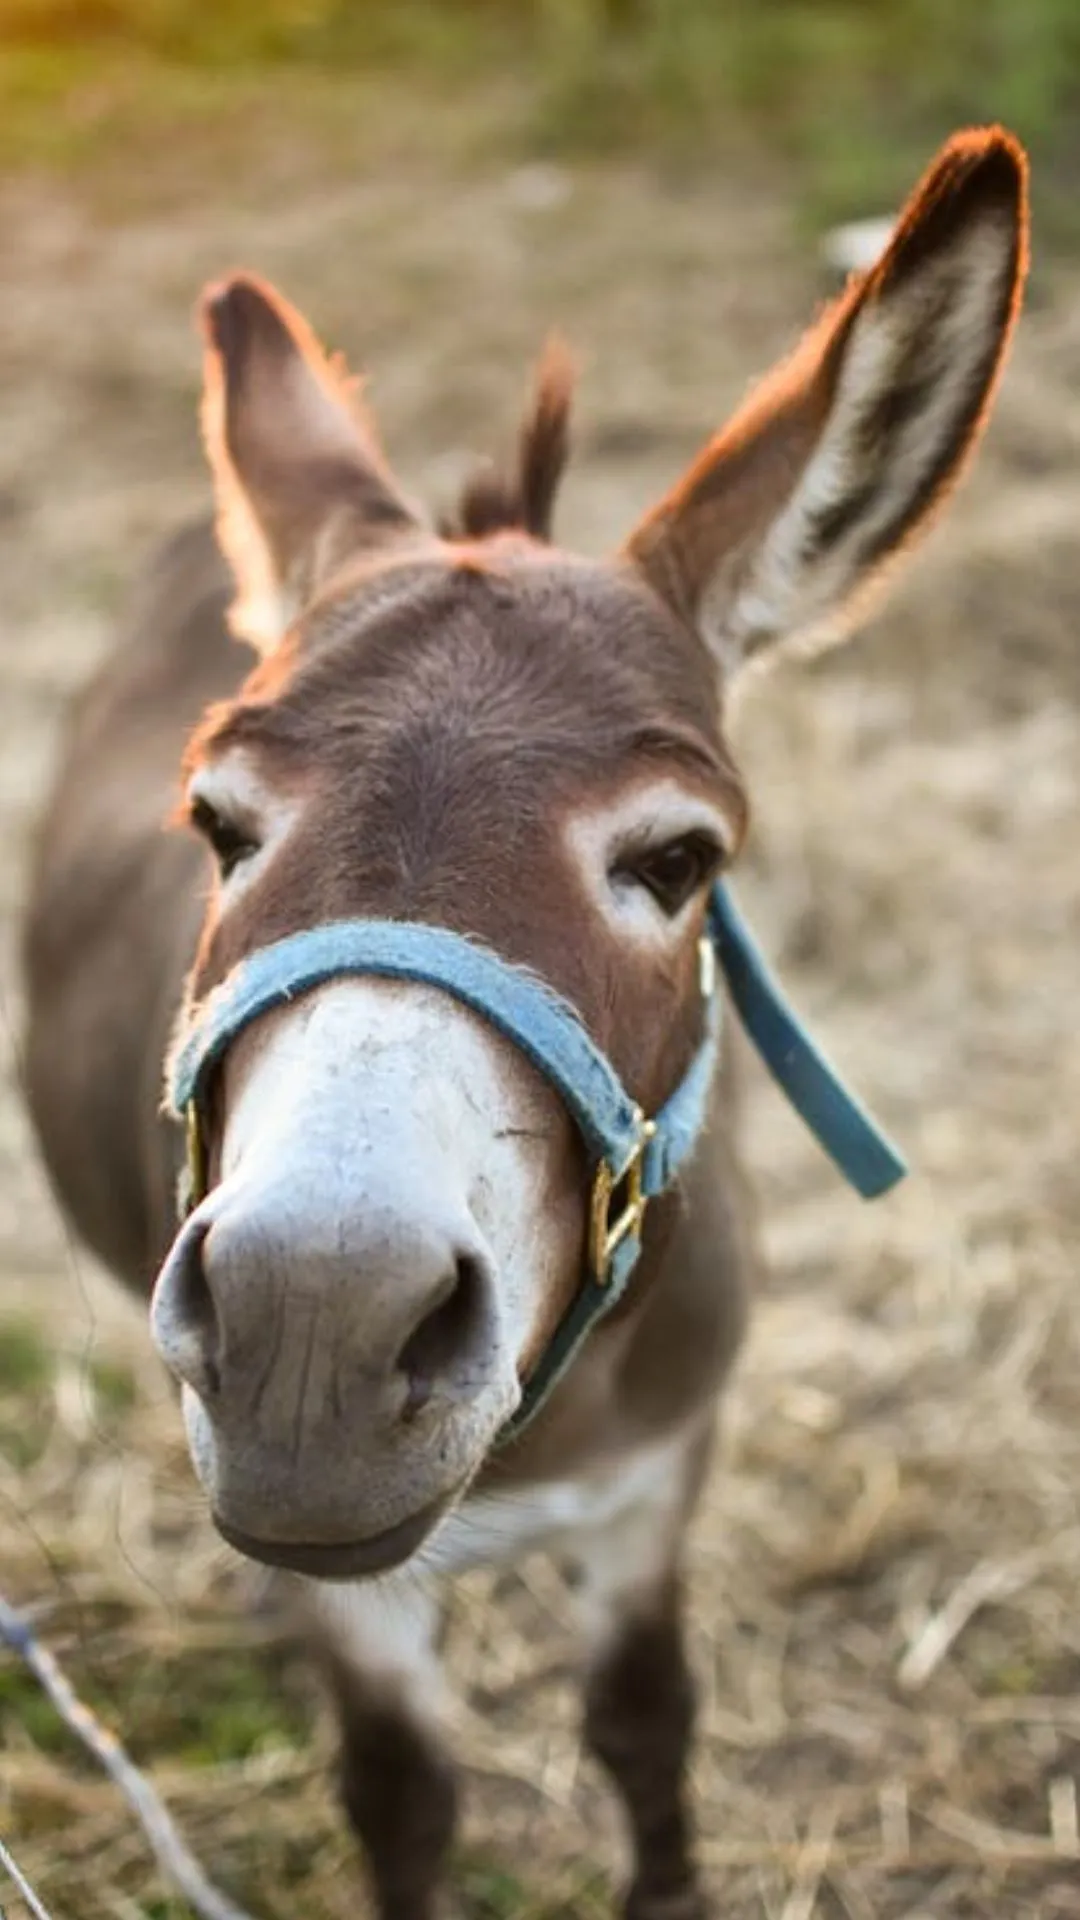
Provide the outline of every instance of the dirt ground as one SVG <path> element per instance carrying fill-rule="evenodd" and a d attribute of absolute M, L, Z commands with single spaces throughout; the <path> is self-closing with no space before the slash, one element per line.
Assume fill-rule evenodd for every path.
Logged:
<path fill-rule="evenodd" d="M 929 1920 L 1080 1915 L 1080 1370 L 1077 957 L 1080 952 L 1080 281 L 1068 264 L 1039 258 L 1034 294 L 978 470 L 880 613 L 848 649 L 764 675 L 743 697 L 735 731 L 757 810 L 741 895 L 794 996 L 910 1156 L 914 1175 L 892 1199 L 867 1208 L 845 1189 L 757 1071 L 746 1130 L 769 1265 L 692 1552 L 693 1650 L 704 1702 L 694 1782 L 705 1862 L 726 1920 Z M 55 755 L 65 702 L 102 650 L 131 573 L 152 540 L 207 497 L 195 430 L 194 296 L 201 281 L 241 262 L 273 276 L 364 367 L 391 451 L 414 486 L 445 503 L 475 454 L 507 444 L 526 365 L 551 322 L 565 330 L 583 360 L 576 466 L 562 505 L 563 537 L 595 551 L 619 536 L 808 316 L 823 288 L 783 180 L 704 173 L 673 178 L 625 161 L 564 168 L 503 159 L 433 122 L 408 130 L 390 114 L 327 143 L 262 126 L 222 141 L 227 167 L 177 149 L 63 186 L 22 180 L 0 187 L 0 907 L 4 943 L 0 1193 L 0 1585 L 22 1603 L 168 1794 L 209 1870 L 263 1917 L 341 1920 L 358 1912 L 356 1869 L 326 1781 L 328 1732 L 290 1655 L 270 1644 L 246 1694 L 236 1684 L 250 1640 L 234 1570 L 201 1519 L 172 1406 L 140 1325 L 68 1240 L 37 1166 L 18 1098 L 16 927 L 30 834 Z M 605 1914 L 622 1853 L 611 1805 L 576 1748 L 562 1587 L 540 1561 L 501 1584 L 468 1582 L 449 1634 L 471 1794 L 458 1880 L 470 1915 Z M 0 1826 L 45 1899 L 67 1920 L 175 1914 L 129 1815 L 0 1659 Z"/>

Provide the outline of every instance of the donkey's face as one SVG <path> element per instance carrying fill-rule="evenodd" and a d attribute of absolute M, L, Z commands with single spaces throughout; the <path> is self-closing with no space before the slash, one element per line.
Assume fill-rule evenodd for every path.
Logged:
<path fill-rule="evenodd" d="M 241 589 L 234 619 L 265 656 L 234 704 L 208 715 L 189 754 L 187 805 L 220 865 L 193 981 L 199 995 L 249 952 L 298 929 L 355 916 L 430 922 L 471 936 L 538 974 L 570 1001 L 646 1112 L 671 1093 L 701 1037 L 697 953 L 709 883 L 741 841 L 746 804 L 721 732 L 723 682 L 752 651 L 832 619 L 921 521 L 954 475 L 979 429 L 1014 317 L 1022 268 L 1023 164 L 1003 135 L 954 141 L 924 182 L 881 265 L 847 293 L 609 564 L 580 562 L 546 543 L 551 497 L 563 454 L 568 383 L 549 362 L 514 488 L 472 488 L 459 535 L 435 537 L 401 496 L 365 423 L 299 317 L 254 281 L 237 279 L 208 298 L 207 430 L 225 546 Z M 229 1048 L 214 1089 L 209 1193 L 182 1227 L 157 1284 L 153 1313 L 158 1346 L 182 1382 L 194 1461 L 223 1533 L 253 1556 L 329 1577 L 376 1571 L 406 1559 L 477 1471 L 582 1278 L 589 1188 L 583 1148 L 555 1092 L 513 1047 L 441 990 L 353 979 L 319 988 L 254 1024 Z"/>
<path fill-rule="evenodd" d="M 742 796 L 719 743 L 714 679 L 703 652 L 632 572 L 587 567 L 510 533 L 476 547 L 432 544 L 394 566 L 349 579 L 301 628 L 296 652 L 255 675 L 236 704 L 210 720 L 194 750 L 188 804 L 218 848 L 223 870 L 199 962 L 197 988 L 207 987 L 249 950 L 298 929 L 358 916 L 446 925 L 533 969 L 570 999 L 648 1112 L 676 1082 L 701 1036 L 696 951 L 708 882 L 740 836 Z M 478 1465 L 579 1283 L 583 1271 L 588 1173 L 573 1124 L 545 1079 L 483 1021 L 434 988 L 352 979 L 317 990 L 236 1040 L 220 1077 L 214 1190 L 184 1228 L 157 1297 L 158 1333 L 198 1397 L 189 1401 L 190 1434 L 219 1518 L 240 1543 L 317 1567 L 368 1565 L 406 1549 Z M 183 1307 L 202 1301 L 197 1331 Z"/>

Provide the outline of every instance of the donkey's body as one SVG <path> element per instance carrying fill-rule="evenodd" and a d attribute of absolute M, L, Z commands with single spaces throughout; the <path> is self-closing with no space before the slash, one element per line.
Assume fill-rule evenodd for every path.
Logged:
<path fill-rule="evenodd" d="M 651 1206 L 633 1280 L 527 1431 L 501 1451 L 494 1444 L 581 1282 L 588 1184 L 582 1145 L 550 1084 L 479 1018 L 430 989 L 381 981 L 330 981 L 233 1040 L 214 1081 L 206 1192 L 177 1234 L 174 1195 L 184 1144 L 160 1112 L 161 1066 L 187 979 L 197 1000 L 256 948 L 336 920 L 444 925 L 535 971 L 569 1000 L 647 1114 L 668 1098 L 699 1042 L 698 940 L 711 876 L 739 845 L 746 803 L 722 735 L 722 679 L 759 645 L 820 621 L 925 517 L 975 437 L 1015 313 L 1023 258 L 1022 164 L 1004 136 L 957 142 L 924 186 L 893 249 L 641 528 L 614 566 L 576 562 L 545 543 L 565 403 L 556 377 L 543 390 L 516 494 L 474 490 L 461 537 L 436 539 L 413 514 L 300 320 L 253 282 L 235 281 L 209 305 L 208 434 L 242 625 L 266 657 L 252 676 L 226 625 L 234 584 L 205 527 L 175 540 L 148 581 L 126 640 L 83 702 L 42 844 L 28 938 L 30 1098 L 50 1169 L 79 1232 L 126 1283 L 154 1295 L 154 1336 L 183 1388 L 193 1459 L 224 1535 L 256 1558 L 290 1569 L 342 1714 L 345 1802 L 366 1846 L 383 1915 L 425 1920 L 455 1818 L 431 1662 L 439 1575 L 546 1542 L 577 1563 L 591 1644 L 585 1734 L 624 1794 L 636 1853 L 630 1910 L 642 1920 L 675 1920 L 701 1911 L 681 1797 L 692 1704 L 678 1617 L 680 1546 L 708 1454 L 714 1404 L 742 1331 L 747 1267 L 724 1073 L 688 1171 Z M 205 862 L 191 839 L 163 836 L 186 740 L 204 717 L 186 759 L 186 805 L 220 861 L 208 909 Z"/>
<path fill-rule="evenodd" d="M 147 1293 L 176 1229 L 176 1184 L 183 1144 L 161 1115 L 162 1064 L 202 922 L 204 867 L 195 843 L 162 830 L 176 800 L 176 772 L 187 738 L 208 704 L 233 692 L 248 663 L 224 625 L 232 587 L 208 524 L 180 534 L 160 556 L 132 612 L 130 631 L 78 703 L 62 774 L 40 844 L 38 880 L 26 951 L 30 991 L 46 1017 L 31 1022 L 28 1070 L 33 1107 L 51 1170 L 78 1230 L 101 1259 L 133 1289 Z M 64 1099 L 49 1097 L 61 1085 Z"/>

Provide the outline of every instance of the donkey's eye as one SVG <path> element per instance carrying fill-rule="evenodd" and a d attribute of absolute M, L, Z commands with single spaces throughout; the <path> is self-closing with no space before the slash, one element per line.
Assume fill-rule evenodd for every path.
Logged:
<path fill-rule="evenodd" d="M 227 878 L 239 864 L 257 851 L 257 843 L 247 831 L 221 813 L 204 796 L 196 795 L 191 802 L 190 819 L 193 826 L 208 842 L 218 861 L 222 877 Z"/>
<path fill-rule="evenodd" d="M 674 916 L 717 871 L 723 861 L 723 849 L 712 835 L 696 829 L 664 844 L 621 857 L 613 871 L 613 878 L 644 886 L 668 915 Z"/>

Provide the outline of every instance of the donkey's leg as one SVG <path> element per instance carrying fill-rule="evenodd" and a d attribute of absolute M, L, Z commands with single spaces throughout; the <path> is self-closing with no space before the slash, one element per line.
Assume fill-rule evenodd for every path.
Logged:
<path fill-rule="evenodd" d="M 341 1790 L 346 1813 L 364 1848 L 379 1920 L 433 1920 L 456 1822 L 458 1793 L 455 1771 L 442 1737 L 444 1682 L 434 1648 L 439 1610 L 434 1593 L 411 1582 L 388 1580 L 372 1587 L 325 1588 L 314 1603 L 318 1634 L 326 1660 L 341 1731 Z"/>
<path fill-rule="evenodd" d="M 626 1920 L 703 1920 L 709 1910 L 694 1857 L 691 1824 L 686 1803 L 685 1776 L 695 1712 L 695 1689 L 684 1651 L 679 1553 L 686 1523 L 703 1470 L 708 1442 L 700 1441 L 664 1461 L 645 1497 L 630 1511 L 594 1533 L 586 1553 L 579 1556 L 592 1650 L 585 1692 L 584 1741 L 610 1775 L 625 1805 L 633 1851 L 632 1876 L 625 1903 Z"/>

